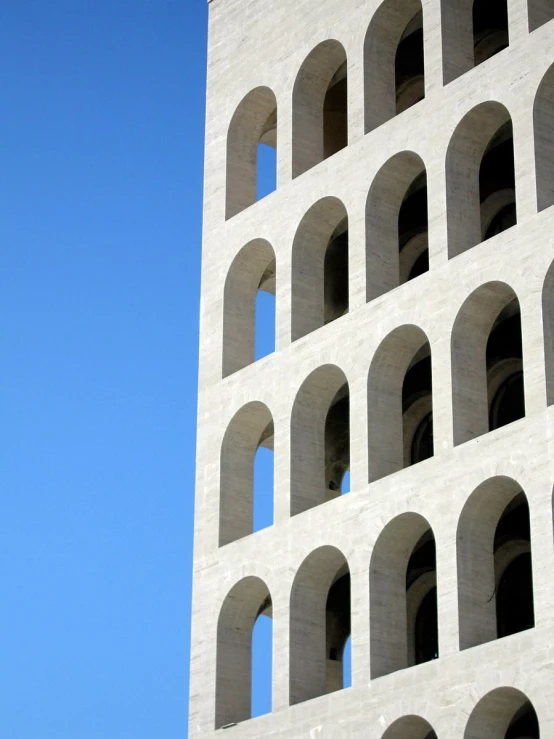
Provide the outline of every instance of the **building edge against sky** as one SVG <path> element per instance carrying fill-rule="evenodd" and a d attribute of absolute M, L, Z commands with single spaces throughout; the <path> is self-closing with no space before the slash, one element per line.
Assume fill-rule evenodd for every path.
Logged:
<path fill-rule="evenodd" d="M 214 0 L 210 1 L 190 703 L 190 736 L 307 737 L 390 739 L 536 739 L 554 736 L 554 654 L 553 417 L 554 389 L 554 125 L 554 0 L 296 0 Z M 251 719 L 252 630 L 259 616 L 272 618 L 272 713 Z M 274 453 L 273 525 L 254 531 L 254 460 L 260 447 Z M 259 291 L 275 296 L 275 351 L 257 360 L 256 309 Z M 276 149 L 276 190 L 258 200 L 257 162 L 261 145 Z M 351 639 L 351 686 L 344 689 L 343 653 Z"/>

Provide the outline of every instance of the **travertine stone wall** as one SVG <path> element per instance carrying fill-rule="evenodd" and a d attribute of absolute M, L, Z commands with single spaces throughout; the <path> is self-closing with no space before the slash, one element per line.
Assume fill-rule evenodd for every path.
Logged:
<path fill-rule="evenodd" d="M 198 431 L 189 737 L 216 736 L 215 726 L 241 719 L 224 733 L 236 738 L 424 739 L 432 726 L 439 739 L 503 739 L 508 721 L 527 698 L 534 703 L 543 738 L 554 737 L 554 547 L 552 505 L 554 478 L 554 302 L 554 71 L 554 8 L 544 0 L 509 0 L 510 47 L 471 70 L 467 33 L 469 1 L 422 0 L 426 73 L 425 99 L 395 118 L 387 108 L 369 125 L 364 64 L 365 36 L 382 4 L 376 0 L 211 0 L 210 9 Z M 530 511 L 535 628 L 495 641 L 490 611 L 475 605 L 496 580 L 482 547 L 500 510 L 517 489 L 526 493 Z M 307 278 L 292 297 L 295 238 L 306 214 L 327 197 L 349 216 L 349 313 L 316 329 L 316 312 L 292 316 L 304 290 L 316 290 Z M 296 77 L 311 53 L 322 44 L 347 54 L 349 146 L 304 172 L 321 143 L 306 141 L 309 131 L 292 109 Z M 277 191 L 251 206 L 251 179 L 226 210 L 228 132 L 240 103 L 254 90 L 272 91 L 277 105 Z M 440 659 L 403 670 L 407 644 L 391 649 L 404 624 L 394 605 L 401 601 L 398 576 L 409 543 L 427 527 L 435 535 Z M 516 296 L 521 310 L 526 417 L 488 434 L 482 347 L 497 310 Z M 400 186 L 423 166 L 427 171 L 430 271 L 398 287 L 388 263 L 379 264 L 378 247 L 389 242 L 388 224 L 376 222 L 370 192 L 386 199 L 382 217 L 394 215 Z M 477 161 L 487 135 L 509 116 L 513 125 L 518 225 L 482 243 L 475 191 Z M 402 470 L 403 444 L 397 404 L 400 372 L 426 340 L 432 356 L 434 457 Z M 324 695 L 321 602 L 338 569 L 350 571 L 352 599 L 352 687 Z M 351 494 L 327 500 L 317 481 L 323 452 L 321 423 L 326 403 L 346 380 L 350 394 Z M 249 721 L 249 631 L 261 607 L 270 608 L 273 622 L 273 713 Z M 274 526 L 250 535 L 250 460 L 271 419 L 275 454 Z M 276 352 L 252 363 L 252 334 L 240 334 L 252 315 L 253 283 L 275 255 Z M 259 129 L 274 98 L 266 92 L 257 98 Z M 306 147 L 306 161 L 293 170 L 293 147 Z M 328 225 L 322 217 L 309 234 L 314 243 Z M 235 305 L 238 315 L 223 318 L 226 305 Z M 231 450 L 244 442 L 235 464 Z"/>

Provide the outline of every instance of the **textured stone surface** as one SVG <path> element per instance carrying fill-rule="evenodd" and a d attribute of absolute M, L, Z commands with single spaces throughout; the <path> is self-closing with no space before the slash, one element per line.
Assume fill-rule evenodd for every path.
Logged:
<path fill-rule="evenodd" d="M 554 60 L 554 23 L 547 23 L 529 35 L 526 0 L 509 0 L 510 48 L 443 86 L 443 57 L 450 49 L 441 33 L 440 0 L 424 0 L 426 99 L 364 135 L 364 36 L 380 3 L 375 0 L 212 0 L 210 11 L 204 234 L 203 254 L 190 713 L 190 737 L 214 736 L 217 617 L 229 591 L 244 578 L 259 578 L 267 586 L 273 602 L 273 713 L 224 730 L 232 738 L 278 737 L 336 739 L 418 736 L 423 722 L 392 725 L 403 716 L 418 715 L 433 727 L 439 739 L 496 738 L 477 728 L 466 734 L 467 719 L 484 695 L 504 685 L 520 690 L 533 702 L 544 739 L 554 736 L 554 547 L 552 515 L 554 409 L 547 406 L 546 388 L 554 386 L 552 331 L 547 325 L 549 371 L 545 371 L 542 288 L 554 258 L 554 207 L 537 212 L 533 103 L 541 81 Z M 499 475 L 513 478 L 527 495 L 530 509 L 536 628 L 461 651 L 458 592 L 466 569 L 457 569 L 456 531 L 465 502 L 480 484 Z M 375 544 L 389 521 L 404 513 L 416 513 L 430 523 L 436 537 L 440 659 L 371 679 L 369 569 Z M 487 282 L 507 284 L 521 303 L 526 418 L 480 437 L 453 408 L 453 378 L 466 371 L 467 351 L 451 352 L 452 332 L 460 309 L 475 290 Z M 447 150 L 457 126 L 474 107 L 489 100 L 502 104 L 513 118 L 518 226 L 449 259 L 447 216 Z M 303 561 L 318 547 L 335 547 L 349 563 L 352 587 L 352 687 L 290 706 L 289 651 L 297 649 L 289 622 L 293 583 Z M 395 329 L 416 325 L 428 338 L 432 355 L 435 457 L 387 476 L 373 473 L 368 422 L 368 373 L 381 344 Z M 413 151 L 426 165 L 428 182 L 430 272 L 366 302 L 366 201 L 375 177 L 393 155 Z M 308 376 L 323 365 L 336 365 L 349 382 L 351 423 L 351 493 L 291 516 L 291 456 L 303 453 L 302 442 L 291 450 L 291 416 L 296 395 Z M 349 218 L 350 313 L 291 343 L 291 279 L 292 247 L 298 226 L 311 207 L 325 196 L 341 199 Z M 273 417 L 275 460 L 275 526 L 219 547 L 221 447 L 231 419 L 249 402 L 264 403 Z M 348 58 L 349 146 L 292 180 L 292 92 L 297 73 L 311 50 L 329 38 L 342 43 Z M 268 241 L 276 255 L 277 352 L 222 379 L 224 285 L 230 268 L 243 246 L 258 238 Z M 278 190 L 264 199 L 225 221 L 225 167 L 227 130 L 238 103 L 257 86 L 273 89 L 278 105 Z M 444 62 L 448 80 L 464 67 L 463 49 Z M 480 311 L 475 307 L 468 320 L 480 321 Z M 550 275 L 546 305 L 554 298 Z M 389 419 L 371 417 L 372 427 Z"/>

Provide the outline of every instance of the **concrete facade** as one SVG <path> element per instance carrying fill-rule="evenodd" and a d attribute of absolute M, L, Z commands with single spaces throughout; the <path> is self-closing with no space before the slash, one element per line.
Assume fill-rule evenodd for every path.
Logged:
<path fill-rule="evenodd" d="M 529 735 L 507 733 L 520 707 L 531 701 L 543 739 L 554 737 L 554 553 L 552 498 L 554 479 L 554 105 L 554 1 L 508 0 L 509 46 L 474 68 L 471 0 L 422 0 L 426 98 L 395 116 L 394 56 L 404 28 L 419 11 L 416 0 L 213 0 L 210 4 L 190 706 L 189 736 L 404 739 L 478 739 L 523 739 Z M 529 508 L 534 628 L 497 639 L 494 600 L 500 577 L 494 534 L 503 511 L 523 492 Z M 503 308 L 516 302 L 520 310 L 525 417 L 490 431 L 491 397 L 502 383 L 485 366 L 486 343 Z M 413 665 L 410 630 L 415 606 L 406 592 L 406 570 L 413 547 L 429 529 L 437 547 L 435 573 L 424 588 L 437 588 L 439 658 Z M 504 202 L 505 190 L 480 203 L 479 168 L 492 136 L 512 119 L 517 224 L 483 241 L 483 230 Z M 407 444 L 417 422 L 401 407 L 403 381 L 415 356 L 425 350 L 432 360 L 433 457 L 407 466 Z M 406 187 L 426 171 L 429 270 L 408 282 L 398 247 L 398 217 Z M 341 690 L 329 661 L 326 605 L 330 588 L 344 571 L 350 572 L 352 660 L 352 687 Z M 259 612 L 271 614 L 273 626 L 273 711 L 250 720 L 250 633 Z M 327 323 L 323 295 L 325 249 L 335 228 L 348 217 L 348 312 Z M 349 454 L 341 460 L 351 473 L 351 493 L 331 494 L 326 452 L 326 422 L 333 399 L 344 387 L 349 395 Z M 275 449 L 274 526 L 252 533 L 252 463 L 259 444 Z M 348 145 L 335 152 L 322 133 L 322 110 L 329 81 L 345 61 L 348 84 Z M 253 300 L 263 285 L 276 296 L 276 352 L 253 362 Z M 257 203 L 252 175 L 259 140 L 277 145 L 277 190 Z"/>

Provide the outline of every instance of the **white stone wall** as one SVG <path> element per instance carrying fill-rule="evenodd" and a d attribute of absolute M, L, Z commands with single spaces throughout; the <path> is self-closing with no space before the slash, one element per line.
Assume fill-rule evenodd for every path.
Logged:
<path fill-rule="evenodd" d="M 544 347 L 543 286 L 554 257 L 554 207 L 537 212 L 533 104 L 540 83 L 554 59 L 554 21 L 529 32 L 527 0 L 509 0 L 510 48 L 443 86 L 443 23 L 440 0 L 423 0 L 427 97 L 422 102 L 364 135 L 364 37 L 379 4 L 378 0 L 213 0 L 210 5 L 205 197 L 201 319 L 190 709 L 190 737 L 215 736 L 215 672 L 218 616 L 228 592 L 245 577 L 259 578 L 267 586 L 273 602 L 273 712 L 225 730 L 231 737 L 381 738 L 397 719 L 413 714 L 427 720 L 440 739 L 496 739 L 495 729 L 466 729 L 471 713 L 484 695 L 500 687 L 518 688 L 533 702 L 544 739 L 554 736 L 554 545 L 552 518 L 554 408 L 548 408 L 546 357 L 554 356 L 552 346 Z M 534 585 L 535 629 L 460 651 L 456 530 L 464 504 L 478 485 L 499 475 L 513 478 L 527 495 L 530 508 Z M 429 522 L 436 537 L 440 659 L 371 680 L 369 570 L 374 545 L 387 523 L 404 512 L 419 514 Z M 488 282 L 506 282 L 521 303 L 526 418 L 456 445 L 452 375 L 463 371 L 465 358 L 451 352 L 453 326 L 463 303 L 476 289 Z M 449 259 L 447 215 L 447 150 L 456 127 L 473 107 L 489 100 L 505 105 L 513 121 L 518 226 Z M 352 581 L 352 688 L 289 706 L 290 602 L 294 579 L 306 557 L 323 546 L 338 548 L 349 565 Z M 429 339 L 432 358 L 435 457 L 375 480 L 368 452 L 368 374 L 374 355 L 392 331 L 406 325 L 417 326 Z M 366 200 L 375 177 L 389 158 L 403 151 L 415 152 L 427 166 L 430 272 L 367 302 L 366 237 Z M 351 493 L 291 516 L 291 457 L 300 451 L 290 446 L 293 403 L 305 378 L 323 365 L 334 365 L 344 373 L 350 388 L 351 438 Z M 349 217 L 350 313 L 291 343 L 291 249 L 298 226 L 310 207 L 326 196 L 341 200 Z M 219 547 L 221 447 L 231 419 L 251 401 L 267 405 L 274 422 L 275 476 L 274 526 Z M 342 43 L 348 58 L 349 147 L 292 179 L 292 93 L 296 75 L 309 52 L 327 38 Z M 265 239 L 276 253 L 277 352 L 222 379 L 224 285 L 230 268 L 243 246 L 256 239 Z M 238 103 L 257 86 L 273 89 L 278 105 L 278 187 L 274 193 L 226 220 L 225 201 L 227 130 Z M 413 735 L 390 732 L 384 739 Z M 370 418 L 373 426 L 388 419 Z"/>

